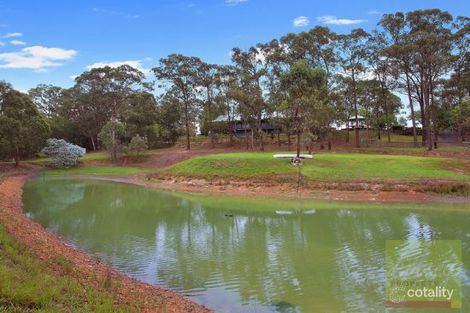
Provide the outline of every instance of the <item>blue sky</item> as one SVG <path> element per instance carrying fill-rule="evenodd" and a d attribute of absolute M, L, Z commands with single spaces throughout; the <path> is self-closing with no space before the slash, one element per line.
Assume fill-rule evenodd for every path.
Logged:
<path fill-rule="evenodd" d="M 44 0 L 40 1 L 0 0 L 0 79 L 12 83 L 15 88 L 25 91 L 41 82 L 69 88 L 73 83 L 72 77 L 93 66 L 124 62 L 145 69 L 155 66 L 160 58 L 172 53 L 178 53 L 197 56 L 208 62 L 217 63 L 230 63 L 229 52 L 234 47 L 247 48 L 260 42 L 266 42 L 290 32 L 300 32 L 317 25 L 327 25 L 333 30 L 340 33 L 349 32 L 352 28 L 361 27 L 367 30 L 374 28 L 383 13 L 436 7 L 448 11 L 452 14 L 470 16 L 470 1 L 416 0 L 349 1 L 337 0 L 328 1 L 298 0 L 212 0 L 204 1 L 136 0 L 132 1 Z"/>

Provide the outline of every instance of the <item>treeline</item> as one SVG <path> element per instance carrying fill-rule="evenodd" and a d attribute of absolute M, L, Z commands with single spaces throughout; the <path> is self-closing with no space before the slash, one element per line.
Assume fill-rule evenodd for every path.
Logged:
<path fill-rule="evenodd" d="M 78 76 L 73 87 L 68 89 L 41 84 L 26 94 L 15 91 L 6 83 L 1 83 L 0 117 L 1 155 L 22 157 L 33 153 L 49 137 L 62 138 L 94 150 L 101 146 L 99 134 L 107 124 L 111 142 L 128 142 L 136 135 L 146 139 L 150 148 L 171 144 L 183 133 L 186 138 L 186 147 L 190 150 L 190 139 L 198 127 L 213 140 L 217 130 L 213 121 L 223 114 L 228 125 L 227 132 L 231 134 L 231 124 L 238 119 L 247 125 L 250 132 L 246 137 L 248 146 L 264 149 L 262 122 L 267 121 L 286 134 L 290 143 L 292 135 L 296 140 L 297 150 L 301 145 L 330 140 L 332 126 L 346 123 L 351 117 L 356 121 L 355 145 L 360 147 L 358 115 L 364 116 L 369 129 L 375 129 L 376 133 L 368 132 L 368 142 L 385 130 L 389 140 L 392 126 L 407 123 L 395 117 L 404 108 L 412 125 L 415 146 L 421 144 L 431 150 L 437 147 L 438 133 L 444 129 L 455 129 L 463 138 L 470 127 L 470 56 L 469 49 L 470 19 L 466 17 L 452 17 L 448 12 L 432 9 L 383 15 L 375 30 L 369 33 L 361 29 L 354 29 L 348 34 L 336 34 L 327 27 L 318 26 L 307 32 L 292 34 L 244 50 L 233 48 L 231 65 L 209 64 L 198 58 L 174 54 L 162 59 L 152 70 L 156 83 L 150 83 L 143 73 L 127 65 L 92 69 Z M 417 127 L 422 127 L 422 142 L 418 142 Z M 401 103 L 398 93 L 406 95 L 407 103 Z"/>

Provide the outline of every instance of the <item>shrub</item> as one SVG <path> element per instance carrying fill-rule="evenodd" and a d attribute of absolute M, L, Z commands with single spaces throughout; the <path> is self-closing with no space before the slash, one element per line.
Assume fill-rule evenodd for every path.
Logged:
<path fill-rule="evenodd" d="M 51 159 L 50 166 L 58 168 L 69 168 L 77 165 L 80 158 L 84 156 L 86 152 L 85 148 L 69 143 L 62 139 L 51 139 L 53 138 L 47 140 L 45 149 L 43 148 L 42 152 Z"/>
<path fill-rule="evenodd" d="M 99 139 L 103 144 L 110 154 L 113 161 L 117 161 L 118 158 L 122 150 L 122 145 L 121 140 L 125 133 L 125 129 L 123 124 L 116 120 L 111 120 L 104 126 L 98 136 Z"/>
<path fill-rule="evenodd" d="M 144 151 L 148 150 L 148 145 L 146 140 L 138 135 L 138 134 L 132 138 L 129 144 L 126 148 L 125 152 L 127 153 L 125 154 L 132 155 L 138 157 L 142 155 Z"/>

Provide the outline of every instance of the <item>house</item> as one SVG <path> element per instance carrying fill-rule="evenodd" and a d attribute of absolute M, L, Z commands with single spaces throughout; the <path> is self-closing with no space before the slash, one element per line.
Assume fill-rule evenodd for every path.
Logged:
<path fill-rule="evenodd" d="M 251 133 L 251 130 L 256 131 L 256 125 L 251 125 L 248 123 L 243 121 L 239 115 L 235 115 L 229 119 L 227 115 L 222 115 L 213 120 L 214 128 L 217 132 L 225 132 L 230 131 L 234 134 L 238 136 L 243 136 L 247 133 Z M 280 127 L 276 127 L 271 124 L 265 116 L 261 121 L 261 128 L 264 132 L 269 134 L 277 131 L 281 130 Z"/>
<path fill-rule="evenodd" d="M 336 124 L 336 129 L 338 130 L 355 129 L 356 127 L 356 117 L 354 116 L 348 119 L 347 123 L 340 124 Z M 366 129 L 367 127 L 366 121 L 365 117 L 358 115 L 358 125 L 360 129 Z"/>

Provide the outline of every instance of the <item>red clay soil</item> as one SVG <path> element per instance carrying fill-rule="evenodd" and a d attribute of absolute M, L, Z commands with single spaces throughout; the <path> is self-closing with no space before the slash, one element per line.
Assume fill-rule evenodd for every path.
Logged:
<path fill-rule="evenodd" d="M 69 275 L 77 279 L 84 287 L 91 286 L 112 294 L 116 303 L 129 305 L 141 312 L 202 313 L 210 312 L 210 310 L 191 301 L 178 293 L 166 290 L 140 282 L 112 269 L 107 265 L 81 251 L 67 245 L 57 236 L 46 230 L 40 225 L 27 218 L 22 212 L 22 187 L 31 175 L 25 174 L 7 177 L 0 183 L 0 220 L 10 235 L 30 249 L 32 254 L 47 264 L 56 275 Z M 62 268 L 57 262 L 65 258 L 70 264 L 69 270 L 66 274 Z M 111 290 L 104 288 L 104 281 L 111 281 Z"/>
<path fill-rule="evenodd" d="M 156 179 L 149 176 L 133 176 L 129 177 L 105 176 L 80 176 L 83 178 L 105 180 L 133 184 L 156 189 L 223 194 L 247 197 L 269 197 L 289 199 L 306 199 L 352 201 L 391 202 L 431 202 L 464 203 L 470 202 L 470 198 L 465 196 L 432 194 L 415 190 L 429 185 L 420 185 L 414 186 L 401 183 L 394 184 L 392 190 L 389 186 L 364 182 L 332 184 L 315 183 L 297 189 L 293 184 L 285 183 L 266 184 L 254 181 L 239 181 L 194 179 L 182 177 L 160 177 Z"/>

